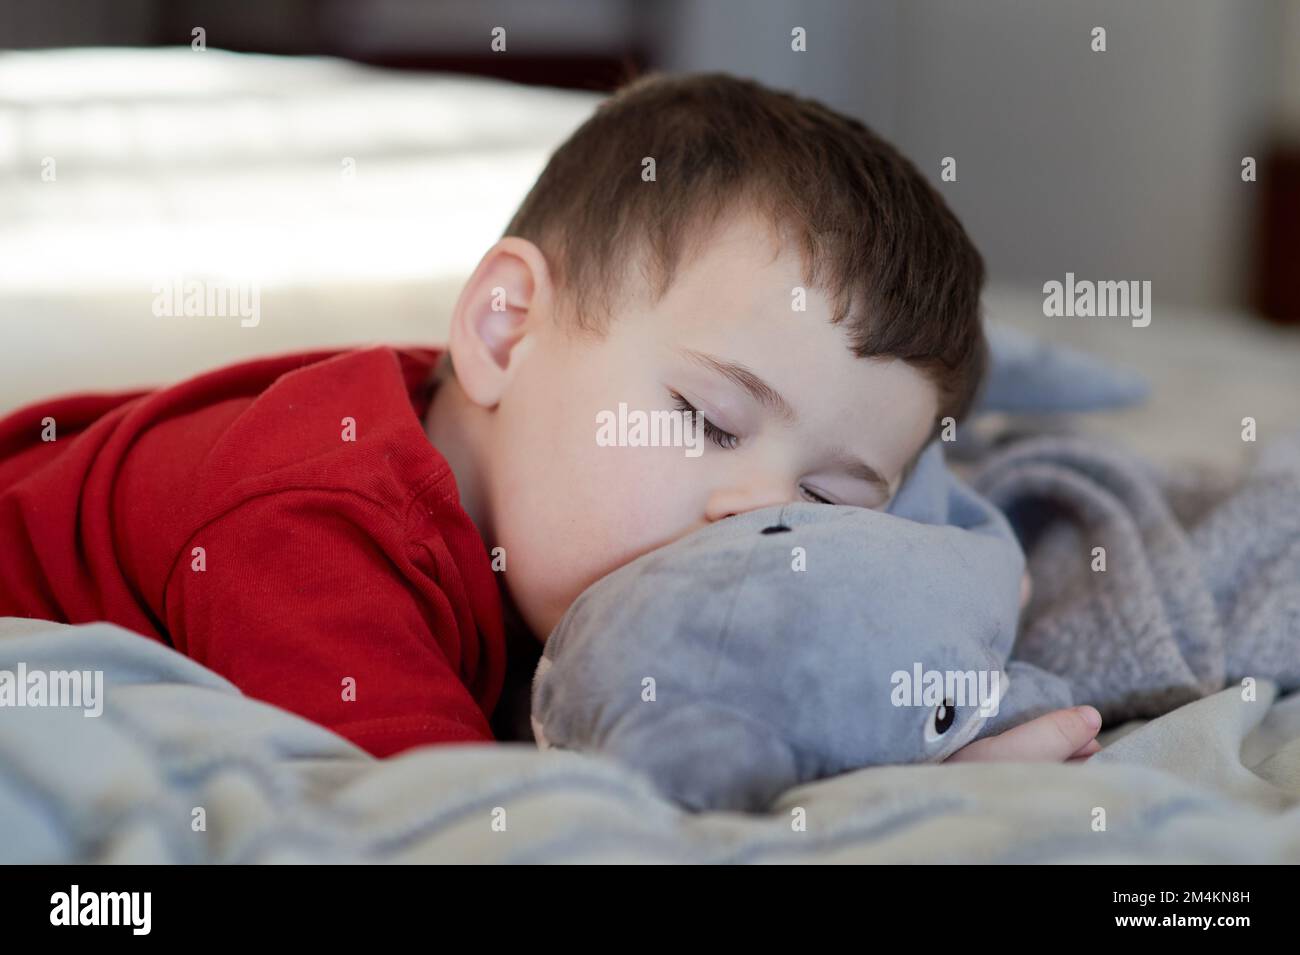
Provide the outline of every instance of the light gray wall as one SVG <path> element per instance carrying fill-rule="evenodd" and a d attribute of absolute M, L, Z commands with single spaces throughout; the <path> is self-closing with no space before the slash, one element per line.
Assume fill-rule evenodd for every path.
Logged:
<path fill-rule="evenodd" d="M 844 0 L 668 0 L 658 4 L 646 3 L 639 8 L 648 21 L 664 70 L 716 70 L 754 77 L 766 83 L 820 99 L 829 106 L 866 119 L 881 134 L 891 138 L 896 134 L 899 104 L 901 4 L 896 2 L 848 2 Z M 791 30 L 798 25 L 808 32 L 808 53 L 791 51 Z"/>
<path fill-rule="evenodd" d="M 1099 0 L 1085 4 L 1018 0 L 890 0 L 856 3 L 833 0 L 680 0 L 658 24 L 672 69 L 727 69 L 817 97 L 859 116 L 899 145 L 946 194 L 986 256 L 993 278 L 1036 285 L 1072 270 L 1079 278 L 1144 279 L 1164 301 L 1208 305 L 1239 303 L 1243 299 L 1253 187 L 1240 182 L 1240 158 L 1257 153 L 1288 96 L 1284 76 L 1297 76 L 1297 0 Z M 808 53 L 789 52 L 790 28 L 808 28 Z M 958 159 L 958 183 L 938 183 L 943 156 Z M 1107 28 L 1107 53 L 1089 50 L 1093 26 Z"/>

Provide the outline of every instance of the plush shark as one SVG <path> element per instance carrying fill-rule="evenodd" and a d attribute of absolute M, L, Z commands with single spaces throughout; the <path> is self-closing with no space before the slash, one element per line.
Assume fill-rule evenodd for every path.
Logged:
<path fill-rule="evenodd" d="M 797 502 L 729 517 L 629 563 L 583 592 L 550 636 L 534 677 L 532 719 L 537 745 L 604 753 L 645 772 L 667 794 L 686 808 L 760 810 L 789 786 L 871 765 L 942 760 L 987 730 L 1070 703 L 1068 687 L 1043 672 L 1009 663 L 1018 617 L 1024 556 L 1005 518 L 945 469 L 940 448 L 933 444 L 887 511 Z"/>

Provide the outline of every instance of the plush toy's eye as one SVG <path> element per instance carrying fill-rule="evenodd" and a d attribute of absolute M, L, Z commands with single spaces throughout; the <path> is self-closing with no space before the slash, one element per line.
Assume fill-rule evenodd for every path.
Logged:
<path fill-rule="evenodd" d="M 953 726 L 956 718 L 956 708 L 951 699 L 945 699 L 945 701 L 935 709 L 925 727 L 925 739 L 927 743 L 935 742 Z"/>

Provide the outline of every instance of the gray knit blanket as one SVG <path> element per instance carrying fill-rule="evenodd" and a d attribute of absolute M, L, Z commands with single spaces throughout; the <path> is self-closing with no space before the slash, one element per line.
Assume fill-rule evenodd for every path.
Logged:
<path fill-rule="evenodd" d="M 1094 704 L 1107 722 L 1153 717 L 1237 683 L 1248 694 L 1257 679 L 1272 679 L 1284 693 L 1300 686 L 1300 431 L 1263 443 L 1246 470 L 1229 481 L 1203 473 L 1183 474 L 1154 464 L 1112 442 L 1080 435 L 1024 437 L 983 455 L 971 473 L 971 485 L 1005 512 L 1026 552 L 1034 595 L 1023 613 L 1012 657 L 1066 679 L 1078 703 Z"/>

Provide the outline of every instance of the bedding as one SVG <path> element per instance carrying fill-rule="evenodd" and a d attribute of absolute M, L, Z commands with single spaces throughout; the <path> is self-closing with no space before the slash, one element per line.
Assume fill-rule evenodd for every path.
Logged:
<path fill-rule="evenodd" d="M 127 389 L 175 381 L 208 369 L 267 354 L 367 343 L 430 344 L 445 342 L 451 308 L 464 280 L 502 231 L 553 149 L 590 114 L 600 96 L 457 75 L 389 71 L 327 57 L 281 57 L 208 50 L 198 56 L 186 49 L 72 49 L 0 53 L 0 413 L 40 395 L 76 390 Z M 257 322 L 240 316 L 157 314 L 159 292 L 191 280 L 257 297 Z M 54 181 L 41 180 L 44 157 L 55 157 Z"/>
<path fill-rule="evenodd" d="M 1013 658 L 1069 683 L 1075 703 L 1091 703 L 1107 721 L 1153 716 L 1227 686 L 1267 677 L 1285 691 L 1300 689 L 1300 430 L 1263 443 L 1239 482 L 1230 488 L 1190 484 L 1105 440 L 1050 436 L 1017 440 L 979 465 L 972 486 L 1009 518 L 1026 553 L 1035 592 L 1019 623 Z"/>
<path fill-rule="evenodd" d="M 243 696 L 227 681 L 160 644 L 107 624 L 66 626 L 8 617 L 0 620 L 0 672 L 98 669 L 104 673 L 103 714 L 85 717 L 81 707 L 16 707 L 0 710 L 0 863 L 502 862 L 1168 862 L 1300 862 L 1300 694 L 1278 699 L 1275 685 L 1262 680 L 1254 702 L 1232 689 L 1217 693 L 1150 721 L 1135 721 L 1103 732 L 1104 750 L 1084 764 L 971 763 L 870 768 L 787 790 L 764 814 L 687 813 L 658 796 L 648 780 L 612 761 L 581 753 L 541 752 L 523 744 L 431 746 L 379 761 L 320 726 Z"/>

